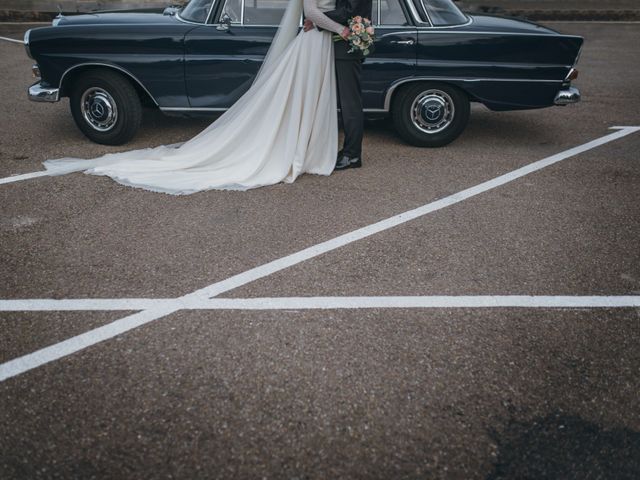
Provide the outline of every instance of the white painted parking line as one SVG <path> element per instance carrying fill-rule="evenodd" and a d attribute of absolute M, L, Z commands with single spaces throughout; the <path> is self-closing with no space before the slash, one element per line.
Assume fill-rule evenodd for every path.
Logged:
<path fill-rule="evenodd" d="M 258 310 L 361 309 L 417 308 L 500 308 L 511 307 L 534 308 L 615 308 L 640 307 L 640 296 L 375 296 L 371 297 L 301 297 L 226 299 L 217 298 L 187 303 L 187 309 L 227 309 Z"/>
<path fill-rule="evenodd" d="M 193 299 L 189 300 L 173 299 L 76 299 L 54 300 L 44 299 L 0 300 L 0 311 L 119 311 L 161 308 L 179 310 L 318 310 L 341 309 L 454 308 L 619 308 L 640 307 L 640 296 L 625 295 L 615 296 L 536 296 L 514 295 L 483 295 L 481 296 L 371 296 L 333 297 L 274 297 Z"/>
<path fill-rule="evenodd" d="M 356 230 L 247 271 L 211 285 L 195 292 L 190 295 L 213 297 L 284 269 L 356 241 L 370 236 L 455 204 L 523 177 L 566 159 L 619 139 L 636 132 L 640 131 L 640 127 L 611 127 L 618 131 L 592 141 L 522 167 L 488 181 L 417 208 Z"/>
<path fill-rule="evenodd" d="M 0 185 L 5 184 L 12 183 L 16 182 L 30 179 L 45 176 L 51 176 L 51 172 L 47 171 L 39 171 L 37 172 L 33 172 L 25 174 L 10 176 L 11 177 L 0 178 Z"/>
<path fill-rule="evenodd" d="M 557 155 L 569 155 L 557 160 L 553 160 L 550 164 L 578 154 L 630 134 L 640 130 L 640 127 L 628 126 L 615 126 L 609 128 L 615 130 L 619 130 L 619 132 L 605 136 L 588 143 L 567 151 L 563 152 Z M 58 176 L 67 175 L 73 173 L 78 173 L 78 171 L 71 171 L 63 173 L 45 170 L 21 174 L 13 175 L 8 177 L 0 178 L 0 185 L 12 183 L 45 176 Z M 510 176 L 516 173 L 523 169 L 519 169 L 502 176 L 489 182 L 494 182 L 507 176 L 505 183 L 514 179 L 509 179 Z M 539 164 L 554 158 L 556 156 L 552 156 L 529 165 L 528 167 Z M 168 145 L 169 147 L 182 145 L 179 143 Z M 575 153 L 568 153 L 578 149 L 584 149 Z M 473 188 L 483 187 L 486 184 L 481 184 Z M 532 172 L 527 172 L 517 177 L 518 178 Z M 549 165 L 543 165 L 533 171 L 544 167 Z M 468 191 L 458 193 L 463 194 Z M 591 144 L 601 142 L 594 145 Z M 490 189 L 495 187 L 491 186 Z M 615 138 L 609 138 L 613 136 Z"/>
<path fill-rule="evenodd" d="M 8 41 L 9 42 L 16 43 L 24 45 L 24 41 L 22 40 L 14 39 L 6 37 L 0 36 L 0 40 Z"/>
<path fill-rule="evenodd" d="M 252 269 L 178 298 L 180 302 L 205 299 L 215 296 L 305 261 L 372 235 L 381 232 L 486 192 L 569 158 L 640 131 L 640 127 L 614 127 L 617 131 L 581 145 L 530 164 L 470 188 L 418 208 L 408 211 L 300 251 Z M 125 317 L 114 322 L 79 335 L 0 365 L 0 382 L 10 378 L 77 352 L 83 349 L 175 312 L 181 308 L 165 305 L 156 307 Z"/>
<path fill-rule="evenodd" d="M 81 171 L 74 170 L 67 172 L 63 172 L 51 170 L 43 170 L 23 174 L 19 174 L 13 175 L 8 177 L 0 178 L 0 185 L 5 184 L 13 183 L 40 177 L 49 176 L 60 176 L 67 175 L 73 173 L 79 173 Z M 167 145 L 167 147 L 176 147 L 182 144 L 184 142 L 180 142 L 176 143 Z"/>
<path fill-rule="evenodd" d="M 173 298 L 163 299 L 162 298 L 152 299 L 123 298 L 121 299 L 28 299 L 0 300 L 0 311 L 92 311 L 134 311 L 143 310 L 164 305 L 176 305 L 177 299 Z"/>

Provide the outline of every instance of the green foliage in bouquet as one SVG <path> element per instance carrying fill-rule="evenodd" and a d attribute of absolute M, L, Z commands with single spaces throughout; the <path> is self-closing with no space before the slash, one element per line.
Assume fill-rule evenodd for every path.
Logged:
<path fill-rule="evenodd" d="M 356 16 L 349 19 L 349 34 L 346 39 L 350 47 L 348 53 L 362 52 L 362 54 L 366 56 L 370 53 L 370 48 L 374 41 L 375 37 L 375 31 L 370 20 L 360 16 Z M 336 41 L 345 40 L 340 35 L 334 34 L 333 39 Z"/>

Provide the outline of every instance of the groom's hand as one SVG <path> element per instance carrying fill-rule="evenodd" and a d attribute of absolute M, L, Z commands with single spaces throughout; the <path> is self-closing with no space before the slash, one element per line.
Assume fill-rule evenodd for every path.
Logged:
<path fill-rule="evenodd" d="M 314 28 L 314 26 L 313 22 L 308 19 L 305 19 L 303 25 L 303 30 L 306 32 Z"/>

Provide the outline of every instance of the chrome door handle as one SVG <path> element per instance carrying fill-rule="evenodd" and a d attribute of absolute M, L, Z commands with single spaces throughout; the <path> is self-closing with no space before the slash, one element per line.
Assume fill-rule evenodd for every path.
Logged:
<path fill-rule="evenodd" d="M 396 44 L 407 45 L 412 45 L 416 42 L 414 40 L 410 39 L 408 40 L 392 40 L 388 43 Z"/>

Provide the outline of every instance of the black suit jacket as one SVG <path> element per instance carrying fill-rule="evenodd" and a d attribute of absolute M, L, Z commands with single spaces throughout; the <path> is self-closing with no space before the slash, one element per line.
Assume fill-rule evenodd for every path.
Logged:
<path fill-rule="evenodd" d="M 372 0 L 336 0 L 336 7 L 334 10 L 323 12 L 326 15 L 333 20 L 344 25 L 347 25 L 349 18 L 356 16 L 360 16 L 370 19 L 372 15 Z"/>
<path fill-rule="evenodd" d="M 326 16 L 343 25 L 347 26 L 349 19 L 355 16 L 361 16 L 371 20 L 372 16 L 372 0 L 336 0 L 336 7 L 334 10 L 323 12 Z M 347 53 L 349 47 L 346 41 L 338 41 L 334 43 L 335 59 L 346 59 L 360 60 L 365 57 L 360 53 Z"/>

